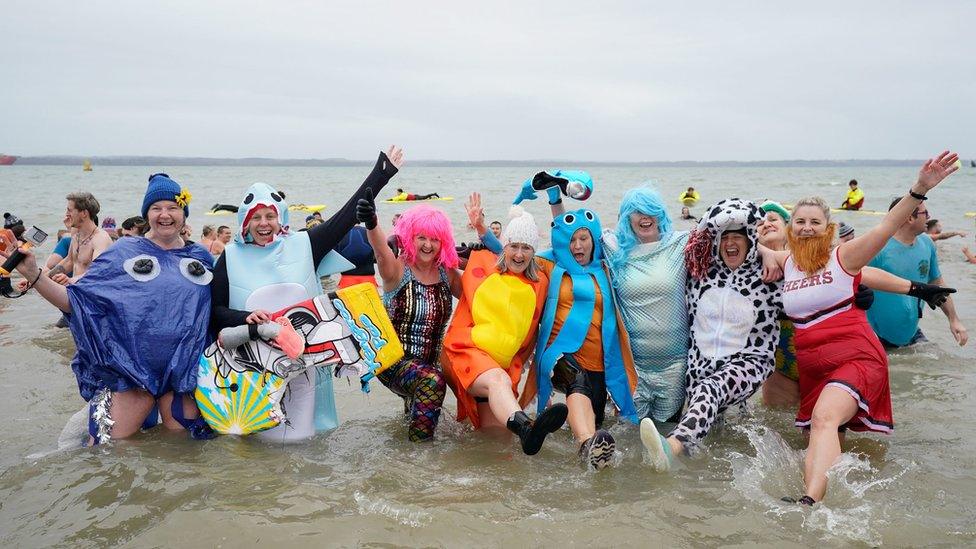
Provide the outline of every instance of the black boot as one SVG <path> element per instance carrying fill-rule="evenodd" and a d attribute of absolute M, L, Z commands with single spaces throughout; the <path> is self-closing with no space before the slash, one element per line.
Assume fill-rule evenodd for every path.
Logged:
<path fill-rule="evenodd" d="M 540 451 L 546 436 L 560 428 L 565 422 L 568 413 L 568 409 L 565 404 L 559 403 L 548 408 L 540 414 L 534 422 L 522 411 L 517 412 L 507 421 L 507 428 L 520 437 L 523 452 L 527 455 L 535 455 Z"/>

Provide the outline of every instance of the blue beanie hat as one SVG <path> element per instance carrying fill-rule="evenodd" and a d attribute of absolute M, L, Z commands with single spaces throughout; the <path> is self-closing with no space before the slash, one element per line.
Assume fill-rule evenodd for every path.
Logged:
<path fill-rule="evenodd" d="M 143 202 L 141 212 L 143 218 L 148 218 L 148 211 L 151 205 L 156 202 L 165 200 L 170 201 L 175 201 L 179 204 L 183 205 L 183 209 L 185 217 L 189 216 L 188 204 L 189 202 L 189 193 L 184 193 L 179 184 L 173 180 L 165 173 L 157 173 L 149 177 L 149 182 Z"/>

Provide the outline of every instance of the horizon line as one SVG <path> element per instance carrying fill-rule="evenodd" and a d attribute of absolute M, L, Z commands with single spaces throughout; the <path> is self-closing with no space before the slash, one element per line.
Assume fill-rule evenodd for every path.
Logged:
<path fill-rule="evenodd" d="M 468 166 L 498 167 L 531 165 L 669 167 L 680 167 L 711 166 L 718 167 L 741 166 L 794 166 L 798 165 L 817 166 L 880 166 L 885 167 L 918 166 L 924 159 L 873 158 L 855 159 L 827 159 L 743 160 L 582 160 L 560 159 L 500 159 L 478 160 L 452 160 L 436 159 L 407 160 L 407 165 L 435 167 Z M 334 167 L 372 165 L 374 160 L 349 159 L 340 157 L 324 158 L 225 157 L 137 155 L 115 155 L 93 156 L 69 155 L 36 155 L 32 156 L 16 156 L 15 165 L 71 165 L 89 162 L 93 165 L 115 166 L 155 164 L 184 165 L 235 166 L 253 165 L 260 166 L 311 166 Z"/>

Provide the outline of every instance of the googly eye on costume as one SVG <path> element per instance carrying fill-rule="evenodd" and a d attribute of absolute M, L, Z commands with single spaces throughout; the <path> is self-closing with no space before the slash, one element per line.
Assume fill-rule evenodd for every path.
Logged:
<path fill-rule="evenodd" d="M 587 220 L 592 221 L 594 221 L 595 218 L 593 213 L 592 212 L 587 210 L 587 211 L 584 212 L 584 214 Z"/>
<path fill-rule="evenodd" d="M 270 194 L 272 198 L 275 202 L 281 202 L 283 198 L 282 197 L 278 192 L 274 192 Z"/>
<path fill-rule="evenodd" d="M 180 260 L 180 271 L 185 278 L 196 284 L 205 286 L 209 284 L 213 277 L 212 273 L 198 260 L 191 258 L 184 258 Z"/>
<path fill-rule="evenodd" d="M 567 225 L 572 225 L 575 221 L 576 220 L 575 215 L 571 214 L 566 214 L 562 219 L 563 223 Z"/>
<path fill-rule="evenodd" d="M 161 269 L 158 260 L 150 255 L 142 254 L 124 261 L 123 266 L 124 271 L 134 279 L 141 282 L 148 282 L 159 276 Z"/>
<path fill-rule="evenodd" d="M 244 205 L 249 204 L 253 201 L 254 197 L 254 193 L 248 193 L 245 197 L 243 201 Z"/>

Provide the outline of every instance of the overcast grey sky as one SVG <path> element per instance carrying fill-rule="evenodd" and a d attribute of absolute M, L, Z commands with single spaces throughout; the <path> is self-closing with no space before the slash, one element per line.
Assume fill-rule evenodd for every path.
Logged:
<path fill-rule="evenodd" d="M 0 8 L 0 151 L 11 154 L 148 155 L 315 158 L 368 158 L 386 143 L 401 143 L 412 158 L 461 160 L 553 158 L 602 161 L 920 158 L 950 146 L 967 158 L 976 154 L 976 2 L 769 2 L 697 2 L 687 8 L 661 2 L 246 2 L 5 1 Z"/>

